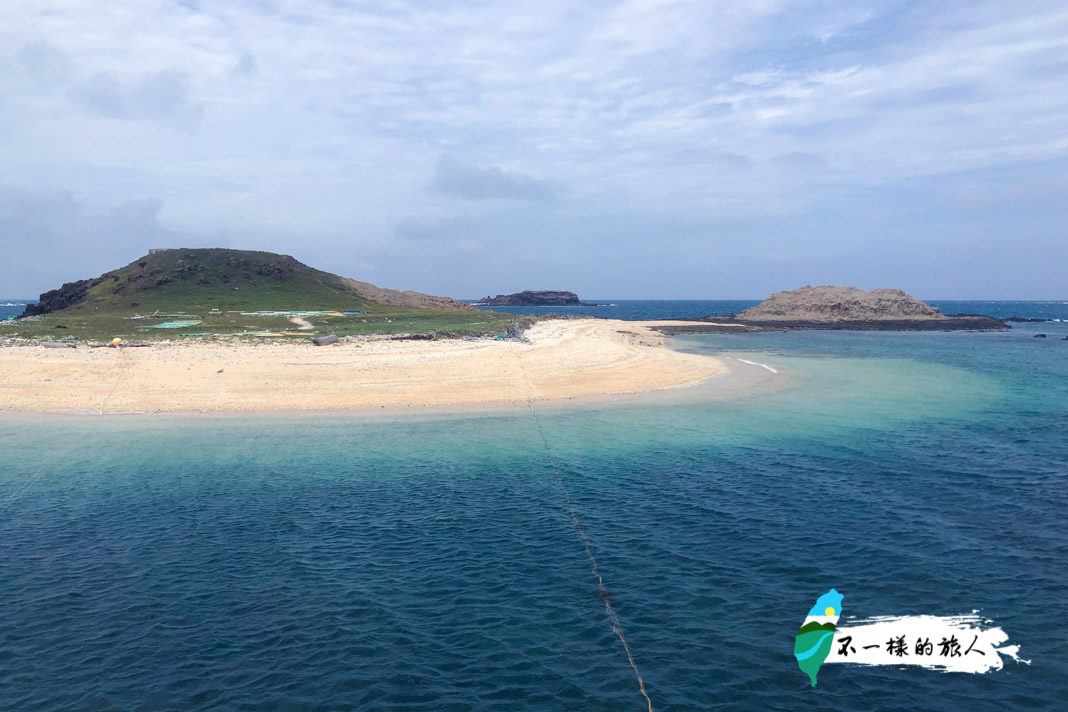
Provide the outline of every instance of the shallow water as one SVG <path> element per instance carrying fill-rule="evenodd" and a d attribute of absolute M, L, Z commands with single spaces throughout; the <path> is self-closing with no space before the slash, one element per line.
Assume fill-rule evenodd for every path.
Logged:
<path fill-rule="evenodd" d="M 1068 692 L 1068 529 L 1063 516 L 1068 509 L 1068 345 L 1022 330 L 1001 334 L 794 333 L 688 337 L 675 346 L 771 365 L 787 384 L 743 398 L 690 402 L 647 400 L 540 411 L 539 418 L 580 524 L 577 528 L 529 411 L 419 416 L 6 418 L 0 422 L 0 709 L 646 709 L 635 675 L 610 621 L 582 542 L 586 536 L 655 709 L 1058 709 Z M 1031 663 L 977 676 L 908 669 L 827 666 L 814 690 L 792 660 L 793 636 L 816 596 L 833 586 L 845 595 L 845 615 L 956 614 L 978 608 L 1006 630 Z"/>

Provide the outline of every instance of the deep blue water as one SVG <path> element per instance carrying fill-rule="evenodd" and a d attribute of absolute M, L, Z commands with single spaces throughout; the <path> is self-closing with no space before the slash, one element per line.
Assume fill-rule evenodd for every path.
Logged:
<path fill-rule="evenodd" d="M 1033 338 L 1035 330 L 1068 334 L 1068 324 L 1052 323 L 987 334 L 802 332 L 688 337 L 677 348 L 765 362 L 782 373 L 782 385 L 745 397 L 623 403 L 540 411 L 540 420 L 581 527 L 577 528 L 529 412 L 403 416 L 3 418 L 0 432 L 0 709 L 195 709 L 644 710 L 645 701 L 606 611 L 582 543 L 586 536 L 656 710 L 1060 710 L 1068 691 L 1068 342 Z M 1032 663 L 978 676 L 909 669 L 826 666 L 814 690 L 792 660 L 793 636 L 816 596 L 833 587 L 845 594 L 844 615 L 956 614 L 978 609 L 1006 630 Z"/>
<path fill-rule="evenodd" d="M 759 303 L 759 300 L 626 300 L 592 299 L 587 301 L 601 305 L 594 307 L 481 307 L 506 313 L 543 315 L 550 313 L 585 314 L 607 318 L 631 320 L 678 318 L 692 318 L 713 315 L 734 314 Z M 927 300 L 930 305 L 937 307 L 947 314 L 980 314 L 1001 318 L 1018 317 L 1068 320 L 1068 300 L 1046 301 L 971 301 Z"/>
<path fill-rule="evenodd" d="M 484 307 L 502 312 L 520 314 L 574 313 L 630 320 L 677 318 L 691 318 L 719 314 L 733 314 L 760 302 L 756 300 L 604 300 L 591 300 L 604 306 L 589 307 Z M 930 304 L 939 308 L 946 314 L 977 313 L 1002 318 L 1014 317 L 1055 319 L 1068 320 L 1068 301 L 963 301 L 929 300 Z M 12 299 L 0 299 L 0 320 L 21 315 L 28 300 Z"/>

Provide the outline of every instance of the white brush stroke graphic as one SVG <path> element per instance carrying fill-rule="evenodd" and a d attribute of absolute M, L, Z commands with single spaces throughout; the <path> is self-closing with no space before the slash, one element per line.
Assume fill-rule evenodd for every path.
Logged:
<path fill-rule="evenodd" d="M 948 672 L 985 673 L 1002 669 L 1004 664 L 1001 656 L 1007 656 L 1018 662 L 1031 663 L 1019 657 L 1020 646 L 1003 644 L 1009 640 L 1007 635 L 1000 627 L 986 627 L 994 622 L 982 619 L 975 613 L 957 616 L 890 616 L 851 620 L 836 631 L 832 649 L 824 664 L 837 663 L 900 666 L 911 665 Z M 899 641 L 904 636 L 904 654 L 900 655 L 890 649 L 889 640 Z"/>

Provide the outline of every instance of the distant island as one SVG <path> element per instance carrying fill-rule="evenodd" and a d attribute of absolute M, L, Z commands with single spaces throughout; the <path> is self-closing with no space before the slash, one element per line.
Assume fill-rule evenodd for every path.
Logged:
<path fill-rule="evenodd" d="M 490 306 L 599 306 L 599 304 L 582 302 L 574 292 L 559 290 L 537 290 L 533 291 L 529 290 L 507 295 L 498 295 L 494 297 L 487 296 L 480 300 L 478 304 Z"/>
<path fill-rule="evenodd" d="M 809 329 L 905 331 L 998 330 L 1010 329 L 1005 322 L 992 317 L 980 315 L 947 315 L 898 289 L 877 289 L 866 291 L 855 287 L 823 285 L 815 287 L 809 286 L 773 294 L 760 304 L 733 315 L 714 315 L 695 320 L 707 322 L 709 326 L 665 327 L 671 333 L 728 332 Z"/>
<path fill-rule="evenodd" d="M 892 320 L 937 320 L 946 318 L 938 309 L 930 306 L 899 289 L 875 289 L 868 291 L 849 286 L 840 287 L 825 285 L 816 287 L 809 286 L 773 294 L 757 306 L 751 307 L 737 314 L 737 319 L 744 321 L 807 321 L 829 323 L 844 322 Z"/>
<path fill-rule="evenodd" d="M 289 256 L 260 251 L 184 248 L 155 250 L 122 267 L 45 292 L 22 319 L 0 321 L 0 411 L 47 411 L 93 413 L 328 411 L 467 406 L 532 407 L 534 400 L 615 397 L 691 384 L 727 372 L 721 360 L 666 349 L 662 335 L 639 323 L 602 319 L 519 316 L 430 295 L 382 288 L 310 267 Z M 539 299 L 552 305 L 581 303 L 574 294 Z"/>

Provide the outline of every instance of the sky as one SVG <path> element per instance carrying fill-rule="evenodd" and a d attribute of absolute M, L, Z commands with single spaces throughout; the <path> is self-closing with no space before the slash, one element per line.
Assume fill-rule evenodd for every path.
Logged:
<path fill-rule="evenodd" d="M 531 289 L 569 289 L 586 298 L 743 299 L 813 283 L 898 288 L 927 299 L 1066 299 L 1068 292 L 1068 8 L 1064 1 L 666 0 L 344 2 L 340 0 L 3 0 L 0 11 L 0 297 L 26 297 L 127 264 L 154 247 L 217 246 L 282 252 L 319 268 L 384 286 L 466 298 Z"/>

